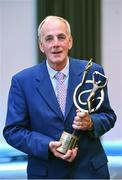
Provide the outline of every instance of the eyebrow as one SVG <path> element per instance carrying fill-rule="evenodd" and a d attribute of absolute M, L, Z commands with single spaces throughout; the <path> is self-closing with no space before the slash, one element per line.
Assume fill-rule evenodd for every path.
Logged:
<path fill-rule="evenodd" d="M 64 33 L 60 33 L 55 36 L 66 36 L 66 34 Z M 44 37 L 51 37 L 55 35 L 49 34 Z"/>

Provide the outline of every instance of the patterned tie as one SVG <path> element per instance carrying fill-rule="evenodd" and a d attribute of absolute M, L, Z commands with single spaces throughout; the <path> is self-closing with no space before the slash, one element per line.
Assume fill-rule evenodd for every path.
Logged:
<path fill-rule="evenodd" d="M 66 97 L 66 87 L 64 81 L 65 75 L 61 72 L 57 72 L 55 76 L 56 80 L 57 80 L 56 85 L 57 99 L 60 106 L 61 110 L 64 116 L 65 113 L 65 109 Z"/>

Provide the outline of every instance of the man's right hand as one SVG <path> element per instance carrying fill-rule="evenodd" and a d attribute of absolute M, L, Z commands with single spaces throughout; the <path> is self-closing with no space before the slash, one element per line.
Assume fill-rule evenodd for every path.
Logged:
<path fill-rule="evenodd" d="M 55 157 L 62 159 L 68 162 L 72 162 L 75 158 L 77 154 L 78 148 L 77 147 L 71 150 L 68 150 L 66 154 L 63 154 L 57 151 L 56 149 L 60 146 L 61 146 L 61 142 L 59 141 L 51 141 L 49 144 L 49 148 L 52 153 L 53 153 Z"/>

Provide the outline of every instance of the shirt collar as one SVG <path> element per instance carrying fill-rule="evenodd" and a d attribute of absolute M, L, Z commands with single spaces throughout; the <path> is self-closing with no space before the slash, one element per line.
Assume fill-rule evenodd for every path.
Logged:
<path fill-rule="evenodd" d="M 50 67 L 48 62 L 46 59 L 46 63 L 49 74 L 51 79 L 53 79 L 55 75 L 58 71 L 55 70 Z M 67 78 L 69 74 L 69 57 L 67 60 L 67 64 L 66 65 L 61 71 Z"/>

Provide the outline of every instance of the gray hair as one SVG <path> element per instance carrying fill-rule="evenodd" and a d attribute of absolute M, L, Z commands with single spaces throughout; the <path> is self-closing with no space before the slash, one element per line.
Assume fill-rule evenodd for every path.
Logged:
<path fill-rule="evenodd" d="M 65 23 L 67 27 L 67 31 L 70 36 L 71 34 L 71 28 L 69 22 L 65 19 L 61 17 L 57 16 L 47 16 L 40 24 L 38 28 L 38 36 L 39 40 L 41 40 L 42 32 L 41 30 L 43 25 L 44 25 L 45 22 L 53 18 L 57 19 Z"/>

